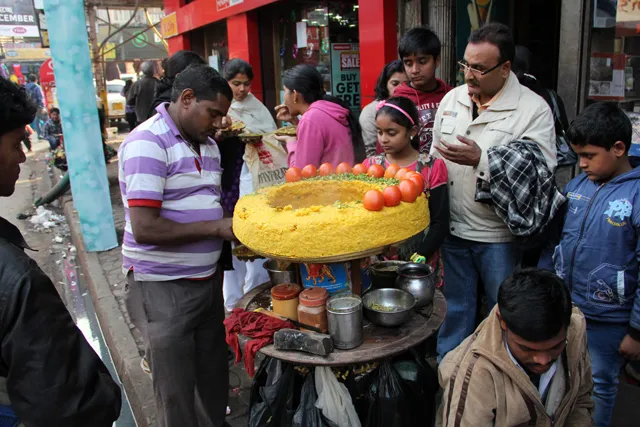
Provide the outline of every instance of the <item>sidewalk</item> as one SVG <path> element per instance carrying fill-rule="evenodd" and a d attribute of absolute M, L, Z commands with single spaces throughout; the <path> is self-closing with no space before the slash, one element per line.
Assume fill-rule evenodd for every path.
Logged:
<path fill-rule="evenodd" d="M 120 246 L 108 251 L 96 253 L 87 253 L 84 248 L 78 217 L 74 209 L 71 195 L 67 194 L 62 199 L 65 214 L 68 220 L 73 241 L 77 248 L 78 257 L 94 302 L 97 315 L 117 371 L 131 404 L 136 421 L 140 427 L 155 426 L 156 412 L 151 379 L 140 367 L 141 356 L 145 352 L 141 335 L 131 322 L 125 308 L 123 293 L 126 281 L 121 271 L 122 259 Z M 246 426 L 249 403 L 251 380 L 243 369 L 241 363 L 230 368 L 229 406 L 233 412 L 226 419 L 232 427 Z M 111 161 L 107 168 L 115 225 L 119 242 L 122 242 L 125 223 L 123 206 L 118 181 L 118 163 L 117 158 Z M 117 150 L 123 139 L 111 139 L 108 145 Z"/>

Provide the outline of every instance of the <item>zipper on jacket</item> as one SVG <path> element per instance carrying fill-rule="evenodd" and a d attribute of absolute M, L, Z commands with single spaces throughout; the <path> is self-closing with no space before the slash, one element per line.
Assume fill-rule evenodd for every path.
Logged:
<path fill-rule="evenodd" d="M 579 245 L 583 237 L 585 225 L 591 208 L 594 202 L 596 197 L 600 190 L 605 184 L 601 184 L 593 195 L 590 201 L 585 214 L 583 217 L 582 223 L 580 229 L 579 235 L 573 250 L 571 259 L 570 266 L 568 281 L 568 285 L 570 292 L 572 292 L 573 284 L 573 271 L 575 263 L 575 258 L 577 251 Z"/>

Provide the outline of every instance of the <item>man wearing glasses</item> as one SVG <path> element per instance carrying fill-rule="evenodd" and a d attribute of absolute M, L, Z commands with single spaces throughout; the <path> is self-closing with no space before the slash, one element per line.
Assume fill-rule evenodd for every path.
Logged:
<path fill-rule="evenodd" d="M 495 146 L 506 145 L 517 140 L 531 140 L 539 145 L 550 171 L 554 171 L 557 163 L 556 158 L 554 123 L 550 109 L 543 99 L 520 84 L 510 67 L 516 51 L 508 26 L 491 22 L 471 34 L 463 59 L 459 64 L 464 72 L 466 84 L 451 91 L 444 97 L 437 111 L 434 124 L 432 154 L 445 160 L 449 175 L 449 192 L 451 212 L 450 233 L 442 248 L 444 264 L 445 295 L 448 306 L 447 316 L 439 333 L 438 346 L 439 359 L 460 344 L 476 327 L 477 284 L 482 280 L 488 300 L 489 310 L 495 306 L 500 283 L 511 274 L 521 258 L 521 253 L 504 221 L 497 216 L 492 205 L 475 202 L 477 180 L 491 181 L 487 150 Z"/>

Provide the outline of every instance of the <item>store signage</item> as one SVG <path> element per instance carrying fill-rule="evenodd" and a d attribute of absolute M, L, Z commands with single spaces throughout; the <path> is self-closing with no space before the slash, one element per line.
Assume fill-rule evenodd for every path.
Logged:
<path fill-rule="evenodd" d="M 346 102 L 354 113 L 359 114 L 360 110 L 361 97 L 360 84 L 360 59 L 359 44 L 338 43 L 331 45 L 331 67 L 332 95 L 337 97 Z"/>
<path fill-rule="evenodd" d="M 50 50 L 42 48 L 20 48 L 18 49 L 7 50 L 5 54 L 9 58 L 17 60 L 45 60 L 51 57 Z"/>
<path fill-rule="evenodd" d="M 132 42 L 135 47 L 140 48 L 145 47 L 148 43 L 148 36 L 144 33 L 139 33 L 132 41 Z"/>
<path fill-rule="evenodd" d="M 19 37 L 40 37 L 37 19 L 34 7 L 32 1 L 0 0 L 0 36 Z"/>
<path fill-rule="evenodd" d="M 174 12 L 162 18 L 161 23 L 161 32 L 164 38 L 167 38 L 175 36 L 179 34 L 178 30 L 177 17 L 176 13 Z"/>
<path fill-rule="evenodd" d="M 102 52 L 101 58 L 104 60 L 115 60 L 116 58 L 116 43 L 112 42 L 107 42 L 103 48 L 101 52 Z M 93 61 L 93 51 L 94 50 L 90 49 L 90 57 Z"/>
<path fill-rule="evenodd" d="M 635 36 L 640 33 L 640 9 L 637 1 L 621 0 L 617 3 L 616 24 L 616 37 Z"/>
<path fill-rule="evenodd" d="M 216 0 L 216 6 L 218 11 L 224 10 L 233 6 L 239 5 L 239 4 L 243 3 L 244 0 Z"/>

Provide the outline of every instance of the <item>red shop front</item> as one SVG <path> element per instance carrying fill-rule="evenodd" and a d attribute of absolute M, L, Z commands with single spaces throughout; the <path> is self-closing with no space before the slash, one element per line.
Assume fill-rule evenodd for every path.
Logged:
<path fill-rule="evenodd" d="M 352 101 L 359 102 L 362 107 L 373 100 L 376 80 L 384 65 L 397 57 L 396 12 L 396 0 L 350 0 L 344 1 L 315 0 L 165 0 L 165 20 L 170 23 L 172 36 L 167 37 L 170 54 L 182 49 L 192 50 L 200 54 L 213 66 L 220 69 L 229 58 L 243 58 L 253 65 L 255 75 L 252 92 L 270 108 L 281 102 L 282 76 L 284 70 L 300 63 L 308 63 L 316 66 L 325 77 L 327 85 L 327 92 L 340 96 L 341 87 L 336 83 L 336 57 L 332 51 L 350 46 L 353 52 L 359 51 L 359 85 L 349 88 L 359 87 L 359 94 L 344 94 Z"/>

